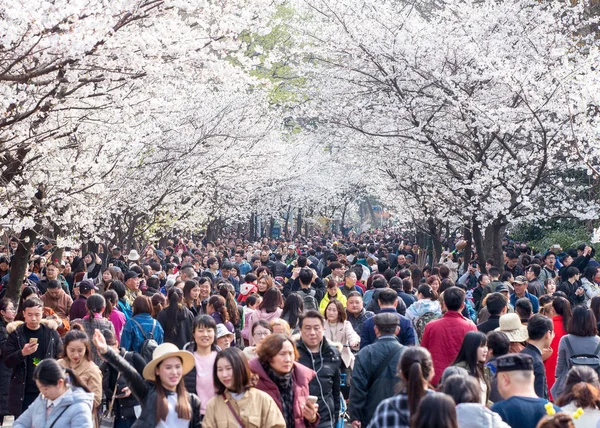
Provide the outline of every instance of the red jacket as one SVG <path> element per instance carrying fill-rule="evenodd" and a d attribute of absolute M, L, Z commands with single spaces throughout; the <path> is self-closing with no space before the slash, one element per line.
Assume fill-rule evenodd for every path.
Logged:
<path fill-rule="evenodd" d="M 554 327 L 554 331 L 555 335 L 552 341 L 550 346 L 553 351 L 549 358 L 543 362 L 544 364 L 546 372 L 546 378 L 548 386 L 548 390 L 550 390 L 554 384 L 556 379 L 556 368 L 558 357 L 558 350 L 560 339 L 568 333 L 564 330 L 563 322 L 563 318 L 561 315 L 557 315 L 552 318 Z"/>
<path fill-rule="evenodd" d="M 433 385 L 437 385 L 445 369 L 454 362 L 460 350 L 465 335 L 471 331 L 477 331 L 476 325 L 464 317 L 458 312 L 452 311 L 448 311 L 439 319 L 430 322 L 426 325 L 421 343 L 422 346 L 428 349 L 432 356 L 435 372 L 432 382 Z"/>
<path fill-rule="evenodd" d="M 317 427 L 320 418 L 317 412 L 317 419 L 313 424 L 309 424 L 302 415 L 302 407 L 309 394 L 309 382 L 317 375 L 314 371 L 294 361 L 293 378 L 294 401 L 293 405 L 294 413 L 294 424 L 295 428 L 312 428 Z M 274 399 L 281 412 L 282 410 L 281 396 L 277 386 L 269 377 L 262 366 L 257 357 L 249 361 L 250 369 L 259 377 L 256 388 L 270 395 Z"/>

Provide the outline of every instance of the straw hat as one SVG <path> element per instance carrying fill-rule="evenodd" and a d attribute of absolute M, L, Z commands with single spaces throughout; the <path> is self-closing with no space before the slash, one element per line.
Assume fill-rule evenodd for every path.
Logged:
<path fill-rule="evenodd" d="M 144 367 L 143 376 L 146 380 L 156 381 L 155 368 L 164 360 L 171 357 L 178 357 L 182 360 L 183 370 L 183 375 L 185 375 L 193 369 L 195 365 L 195 360 L 193 354 L 187 351 L 181 351 L 176 345 L 169 343 L 163 343 L 156 348 L 153 352 L 153 359 Z"/>
<path fill-rule="evenodd" d="M 500 327 L 495 330 L 500 331 L 504 333 L 509 338 L 510 342 L 523 342 L 528 340 L 528 334 L 527 327 L 522 325 L 518 314 L 514 313 L 508 313 L 500 317 L 499 323 Z"/>

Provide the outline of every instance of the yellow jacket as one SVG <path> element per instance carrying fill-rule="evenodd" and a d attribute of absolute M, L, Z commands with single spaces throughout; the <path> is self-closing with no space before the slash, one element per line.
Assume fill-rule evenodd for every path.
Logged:
<path fill-rule="evenodd" d="M 324 314 L 326 308 L 330 300 L 330 297 L 328 292 L 326 292 L 325 295 L 321 301 L 319 306 L 320 308 L 320 312 Z M 347 301 L 347 300 L 345 296 L 342 294 L 341 290 L 338 289 L 335 299 L 340 301 L 345 309 Z"/>
<path fill-rule="evenodd" d="M 282 414 L 274 400 L 266 393 L 255 388 L 251 388 L 247 390 L 239 401 L 234 400 L 228 390 L 225 393 L 229 402 L 243 423 L 243 427 L 250 428 L 268 427 L 271 428 L 287 428 Z M 205 416 L 202 423 L 203 428 L 239 428 L 240 425 L 233 414 L 222 395 L 218 395 L 210 399 L 207 404 Z"/>

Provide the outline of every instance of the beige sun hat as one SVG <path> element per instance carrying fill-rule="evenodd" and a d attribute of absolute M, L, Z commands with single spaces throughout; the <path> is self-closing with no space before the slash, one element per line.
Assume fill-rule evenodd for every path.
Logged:
<path fill-rule="evenodd" d="M 146 380 L 156 381 L 155 368 L 164 360 L 171 357 L 178 357 L 181 359 L 183 368 L 183 375 L 185 375 L 193 369 L 195 365 L 195 359 L 192 353 L 181 350 L 175 345 L 171 343 L 163 343 L 156 348 L 153 352 L 153 359 L 144 367 L 143 376 Z"/>
<path fill-rule="evenodd" d="M 521 321 L 517 313 L 508 313 L 500 317 L 499 323 L 500 327 L 495 330 L 500 331 L 504 333 L 509 338 L 510 342 L 523 342 L 528 340 L 528 334 L 527 327 L 521 324 Z"/>

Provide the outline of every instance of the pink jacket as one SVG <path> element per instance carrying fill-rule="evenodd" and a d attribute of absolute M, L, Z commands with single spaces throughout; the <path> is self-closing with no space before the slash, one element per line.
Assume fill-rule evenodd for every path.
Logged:
<path fill-rule="evenodd" d="M 250 346 L 255 346 L 254 340 L 251 334 L 252 329 L 252 325 L 262 319 L 270 322 L 275 319 L 280 318 L 282 310 L 281 308 L 277 308 L 276 312 L 268 313 L 263 310 L 256 310 L 252 315 L 247 325 L 247 330 L 248 338 Z"/>
<path fill-rule="evenodd" d="M 120 344 L 121 336 L 121 332 L 126 322 L 126 318 L 123 313 L 115 309 L 114 308 L 109 317 L 110 322 L 113 324 L 118 343 Z"/>
<path fill-rule="evenodd" d="M 293 376 L 293 381 L 294 401 L 293 405 L 294 413 L 294 428 L 312 428 L 317 427 L 320 418 L 317 412 L 317 420 L 312 424 L 308 423 L 302 415 L 302 407 L 309 394 L 309 382 L 317 375 L 314 371 L 294 361 Z M 281 395 L 277 386 L 269 377 L 262 366 L 258 358 L 254 358 L 249 363 L 251 370 L 259 377 L 256 388 L 270 395 L 276 403 L 280 411 L 282 411 Z"/>
<path fill-rule="evenodd" d="M 421 343 L 421 346 L 425 347 L 431 353 L 434 365 L 435 374 L 432 380 L 432 385 L 437 385 L 445 369 L 454 362 L 460 350 L 465 335 L 471 331 L 477 331 L 476 325 L 462 316 L 460 313 L 453 311 L 448 311 L 439 319 L 430 322 L 426 325 Z"/>

